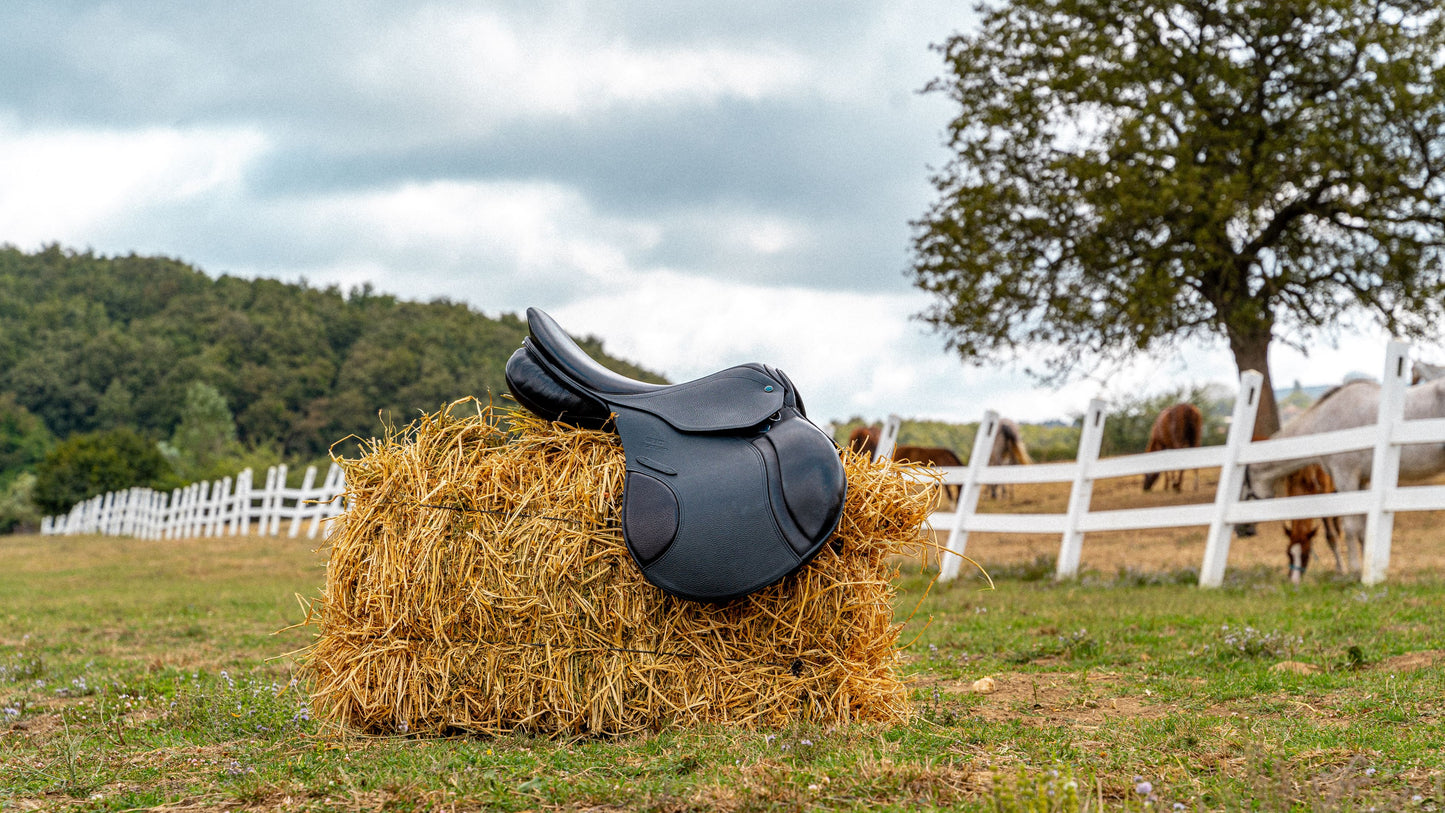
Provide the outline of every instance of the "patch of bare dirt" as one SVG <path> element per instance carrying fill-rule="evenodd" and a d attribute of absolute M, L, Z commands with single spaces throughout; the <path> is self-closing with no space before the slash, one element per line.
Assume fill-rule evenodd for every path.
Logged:
<path fill-rule="evenodd" d="M 1445 665 L 1445 650 L 1425 650 L 1407 653 L 1368 664 L 1368 668 L 1374 671 L 1384 671 L 1392 673 L 1408 672 L 1434 667 L 1438 665 Z"/>
<path fill-rule="evenodd" d="M 1077 674 L 997 673 L 987 676 L 993 679 L 992 688 L 972 712 L 989 721 L 1031 719 L 1041 723 L 1082 727 L 1097 727 L 1115 718 L 1152 719 L 1167 715 L 1172 709 L 1151 699 L 1120 691 L 1118 675 L 1104 672 L 1088 672 Z M 980 694 L 973 690 L 975 677 L 957 681 L 941 681 L 934 685 L 940 691 L 957 695 Z"/>
<path fill-rule="evenodd" d="M 1084 539 L 1081 568 L 1111 574 L 1125 568 L 1145 572 L 1169 572 L 1201 567 L 1207 530 L 1205 526 L 1087 534 Z M 1445 511 L 1396 513 L 1391 551 L 1391 577 L 1445 573 Z M 1219 472 L 1203 470 L 1197 492 L 1190 477 L 1181 492 L 1142 491 L 1139 478 L 1120 478 L 1095 482 L 1091 507 L 1093 511 L 1208 503 L 1213 501 Z M 974 533 L 969 535 L 964 553 L 987 568 L 1031 563 L 1041 557 L 1058 555 L 1061 540 L 1058 534 L 1020 534 Z M 1260 523 L 1256 537 L 1231 539 L 1227 563 L 1229 569 L 1261 566 L 1278 569 L 1282 579 L 1287 575 L 1286 540 L 1282 522 Z M 1065 513 L 1070 484 L 1016 485 L 1013 496 L 990 500 L 986 496 L 979 502 L 980 513 Z M 1321 543 L 1306 579 L 1332 578 L 1334 569 L 1333 557 Z M 941 546 L 947 540 L 947 529 L 935 529 L 935 537 Z M 1445 485 L 1445 475 L 1428 482 Z"/>

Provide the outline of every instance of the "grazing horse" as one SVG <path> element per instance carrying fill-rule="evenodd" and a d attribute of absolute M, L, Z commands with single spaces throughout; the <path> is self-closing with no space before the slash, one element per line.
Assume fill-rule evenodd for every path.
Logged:
<path fill-rule="evenodd" d="M 1345 573 L 1344 563 L 1340 555 L 1338 544 L 1341 534 L 1340 517 L 1325 517 L 1318 520 L 1310 518 L 1288 520 L 1283 523 L 1283 530 L 1288 540 L 1287 551 L 1290 581 L 1297 584 L 1301 581 L 1311 558 L 1313 540 L 1322 524 L 1326 541 L 1335 557 L 1337 573 Z M 1334 483 L 1327 470 L 1318 464 L 1311 464 L 1288 475 L 1285 480 L 1286 496 L 1296 496 L 1335 493 Z"/>
<path fill-rule="evenodd" d="M 895 461 L 920 463 L 938 467 L 961 467 L 963 463 L 956 453 L 949 449 L 941 447 L 907 446 L 895 446 L 891 458 Z M 851 432 L 846 446 L 861 454 L 867 454 L 872 458 L 876 454 L 881 434 L 880 428 L 869 426 L 860 426 Z M 959 485 L 946 485 L 943 492 L 956 503 L 959 490 Z"/>
<path fill-rule="evenodd" d="M 1274 437 L 1294 437 L 1370 425 L 1378 421 L 1380 384 L 1366 380 L 1355 380 L 1331 389 L 1306 411 L 1289 422 Z M 1246 467 L 1241 499 L 1258 499 L 1272 496 L 1279 479 L 1316 461 L 1327 469 L 1339 492 L 1358 491 L 1368 486 L 1373 458 L 1372 448 L 1313 457 L 1252 464 Z M 1403 481 L 1431 477 L 1445 470 L 1445 444 L 1409 444 L 1400 449 L 1399 476 Z M 1445 418 L 1445 377 L 1405 389 L 1404 419 Z M 1341 519 L 1350 572 L 1357 572 L 1362 564 L 1364 515 L 1350 515 Z M 1251 535 L 1250 525 L 1235 526 L 1241 536 Z"/>
<path fill-rule="evenodd" d="M 991 449 L 988 462 L 988 466 L 1015 465 L 1026 465 L 1034 463 L 1022 439 L 1018 424 L 1011 419 L 1003 418 L 999 420 L 998 432 Z M 1011 484 L 1002 485 L 992 484 L 988 487 L 990 499 L 997 499 L 1001 490 L 1008 499 L 1012 499 L 1013 493 Z"/>
<path fill-rule="evenodd" d="M 1146 453 L 1171 449 L 1194 448 L 1200 446 L 1202 435 L 1202 416 L 1198 408 L 1190 403 L 1178 403 L 1161 411 L 1152 427 Z M 1181 491 L 1184 477 L 1183 470 L 1163 473 L 1165 489 L 1171 488 L 1177 492 Z M 1158 472 L 1143 474 L 1143 491 L 1149 491 L 1160 476 Z M 1199 477 L 1197 467 L 1194 471 L 1194 487 L 1197 492 L 1199 485 Z"/>

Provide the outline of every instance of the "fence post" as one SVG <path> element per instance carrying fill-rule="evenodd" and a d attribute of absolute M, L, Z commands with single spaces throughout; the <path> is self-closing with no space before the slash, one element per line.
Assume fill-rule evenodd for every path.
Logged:
<path fill-rule="evenodd" d="M 205 535 L 209 537 L 219 536 L 223 534 L 224 524 L 229 514 L 231 499 L 232 478 L 228 476 L 217 482 L 213 491 L 213 507 L 211 517 Z"/>
<path fill-rule="evenodd" d="M 320 499 L 324 501 L 317 505 L 317 510 L 308 533 L 308 538 L 315 538 L 323 520 L 329 517 L 340 513 L 340 495 L 344 490 L 344 475 L 340 467 L 334 461 L 330 466 L 322 488 Z"/>
<path fill-rule="evenodd" d="M 901 427 L 901 418 L 895 414 L 890 414 L 884 424 L 880 433 L 879 443 L 874 455 L 874 460 L 887 460 L 891 459 Z"/>
<path fill-rule="evenodd" d="M 280 521 L 284 506 L 284 497 L 288 474 L 288 468 L 284 463 L 277 466 L 277 474 L 274 492 L 270 499 L 271 508 L 269 521 L 263 533 L 269 536 L 279 534 Z"/>
<path fill-rule="evenodd" d="M 1386 498 L 1398 485 L 1401 446 L 1390 443 L 1395 429 L 1404 418 L 1405 391 L 1411 375 L 1408 363 L 1410 344 L 1392 340 L 1388 345 L 1384 373 L 1381 384 L 1377 429 L 1370 480 L 1370 507 L 1367 512 L 1362 557 L 1362 584 L 1373 585 L 1384 581 L 1388 572 L 1393 526 L 1394 512 L 1385 509 Z"/>
<path fill-rule="evenodd" d="M 1067 509 L 1066 519 L 1056 566 L 1056 581 L 1076 577 L 1081 559 L 1083 535 L 1079 528 L 1082 518 L 1088 513 L 1091 501 L 1093 481 L 1090 469 L 1099 457 L 1105 418 L 1103 401 L 1097 398 L 1090 401 L 1083 421 L 1076 460 L 1076 469 Z"/>
<path fill-rule="evenodd" d="M 1218 587 L 1222 585 L 1234 525 L 1226 523 L 1230 507 L 1238 502 L 1243 484 L 1245 466 L 1238 464 L 1239 454 L 1252 438 L 1263 382 L 1263 374 L 1250 370 L 1241 374 L 1239 391 L 1236 398 L 1216 492 L 1214 516 L 1211 521 L 1199 581 L 1200 587 Z"/>
<path fill-rule="evenodd" d="M 171 493 L 168 509 L 165 518 L 163 535 L 165 539 L 173 539 L 177 537 L 177 528 L 182 516 L 185 492 L 179 488 L 175 488 Z"/>
<path fill-rule="evenodd" d="M 973 515 L 979 501 L 982 487 L 979 480 L 982 469 L 987 465 L 990 451 L 998 432 L 999 418 L 997 412 L 986 411 L 976 433 L 965 476 L 955 507 L 953 521 L 945 547 L 945 551 L 940 554 L 940 581 L 949 581 L 957 577 L 966 546 L 968 533 L 964 526 L 966 517 Z"/>
<path fill-rule="evenodd" d="M 239 535 L 249 533 L 249 527 L 251 504 L 252 469 L 246 468 L 237 475 L 235 490 L 232 500 L 232 510 L 228 527 L 230 535 Z"/>
<path fill-rule="evenodd" d="M 301 490 L 296 499 L 296 503 L 288 536 L 295 539 L 299 534 L 302 523 L 306 500 L 313 497 L 312 492 L 317 472 L 315 466 L 308 466 L 305 473 Z"/>

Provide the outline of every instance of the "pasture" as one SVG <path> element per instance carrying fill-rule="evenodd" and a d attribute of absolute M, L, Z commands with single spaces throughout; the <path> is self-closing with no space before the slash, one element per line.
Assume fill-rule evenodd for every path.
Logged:
<path fill-rule="evenodd" d="M 88 537 L 0 538 L 0 810 L 355 810 L 359 809 L 648 810 L 962 809 L 967 810 L 1439 810 L 1445 807 L 1445 599 L 1439 517 L 1406 514 L 1399 519 L 1390 581 L 1367 589 L 1314 568 L 1299 588 L 1287 585 L 1279 523 L 1264 524 L 1257 540 L 1235 541 L 1225 587 L 1210 591 L 1193 586 L 1203 543 L 1199 528 L 1085 539 L 1082 578 L 1064 585 L 1051 582 L 1057 540 L 975 534 L 968 549 L 995 578 L 991 591 L 975 571 L 945 586 L 905 561 L 896 610 L 918 718 L 905 727 L 822 730 L 803 721 L 786 729 L 669 731 L 611 740 L 552 740 L 527 736 L 425 740 L 353 737 L 321 728 L 309 715 L 288 654 L 309 641 L 297 595 L 317 594 L 324 578 L 324 552 L 289 538 L 233 537 L 178 541 Z M 1099 485 L 1095 503 L 1209 499 L 1209 474 L 1198 493 L 1140 495 L 1137 480 Z M 1019 487 L 1017 501 L 1042 505 L 1058 496 Z M 992 692 L 973 690 L 983 677 L 992 678 Z"/>

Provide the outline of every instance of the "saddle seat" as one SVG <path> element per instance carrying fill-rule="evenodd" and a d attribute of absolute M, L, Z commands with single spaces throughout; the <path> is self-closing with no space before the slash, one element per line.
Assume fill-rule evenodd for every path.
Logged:
<path fill-rule="evenodd" d="M 517 402 L 542 418 L 592 429 L 612 429 L 620 436 L 626 461 L 622 516 L 623 535 L 633 559 L 649 582 L 680 598 L 710 602 L 728 601 L 773 584 L 807 564 L 822 548 L 840 521 L 847 483 L 835 444 L 808 420 L 792 382 L 779 369 L 756 363 L 738 365 L 689 382 L 672 385 L 649 384 L 617 374 L 592 360 L 548 314 L 531 307 L 527 312 L 530 335 L 506 363 L 508 385 Z"/>

